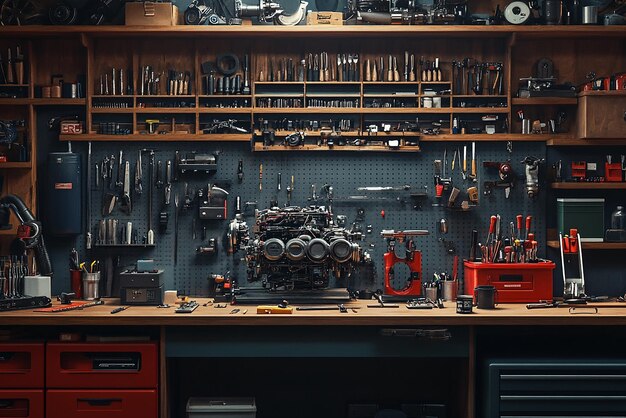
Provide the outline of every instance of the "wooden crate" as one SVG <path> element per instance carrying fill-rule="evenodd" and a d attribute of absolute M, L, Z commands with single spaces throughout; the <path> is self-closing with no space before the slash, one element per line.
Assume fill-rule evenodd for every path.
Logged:
<path fill-rule="evenodd" d="M 591 139 L 598 138 L 611 139 L 626 138 L 626 92 L 612 92 L 582 92 L 579 101 L 577 122 L 578 120 L 578 137 L 583 138 Z"/>
<path fill-rule="evenodd" d="M 125 25 L 132 25 L 155 26 L 173 26 L 179 24 L 179 12 L 178 7 L 170 3 L 138 2 L 130 2 L 125 4 Z"/>
<path fill-rule="evenodd" d="M 323 12 L 309 12 L 307 15 L 307 25 L 343 25 L 343 16 L 342 12 Z"/>

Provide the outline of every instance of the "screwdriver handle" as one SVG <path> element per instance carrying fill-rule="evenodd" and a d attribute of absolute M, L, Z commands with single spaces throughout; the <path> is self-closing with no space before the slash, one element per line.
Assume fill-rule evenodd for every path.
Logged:
<path fill-rule="evenodd" d="M 532 220 L 532 216 L 528 216 L 527 215 L 525 224 L 526 230 L 527 239 L 529 239 L 530 231 Z"/>
<path fill-rule="evenodd" d="M 490 222 L 489 233 L 492 234 L 495 232 L 495 229 L 497 218 L 494 214 L 490 218 Z"/>
<path fill-rule="evenodd" d="M 517 227 L 518 237 L 522 238 L 521 237 L 522 229 L 523 217 L 522 215 L 517 215 L 516 217 Z"/>

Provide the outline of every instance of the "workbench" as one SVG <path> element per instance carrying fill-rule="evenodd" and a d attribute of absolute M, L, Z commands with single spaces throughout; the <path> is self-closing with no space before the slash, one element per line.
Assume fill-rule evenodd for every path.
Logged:
<path fill-rule="evenodd" d="M 256 313 L 256 306 L 238 306 L 240 312 L 230 313 L 235 307 L 202 306 L 208 299 L 197 298 L 200 305 L 192 314 L 175 314 L 173 308 L 140 307 L 136 306 L 115 314 L 110 313 L 120 301 L 108 298 L 105 305 L 59 313 L 7 312 L 0 314 L 0 330 L 16 330 L 32 339 L 50 342 L 57 340 L 60 332 L 113 336 L 149 336 L 159 347 L 159 405 L 161 417 L 183 417 L 187 398 L 191 396 L 255 396 L 259 405 L 258 417 L 282 417 L 300 407 L 298 416 L 346 416 L 335 414 L 347 403 L 378 399 L 381 403 L 405 400 L 409 397 L 422 401 L 447 403 L 449 416 L 470 417 L 486 416 L 485 365 L 495 359 L 523 359 L 602 358 L 611 359 L 626 358 L 621 350 L 626 320 L 626 303 L 623 308 L 618 302 L 599 305 L 598 310 L 579 307 L 572 313 L 568 308 L 528 309 L 522 304 L 499 305 L 495 310 L 476 310 L 468 315 L 456 314 L 455 304 L 447 302 L 444 309 L 409 310 L 402 304 L 397 308 L 367 308 L 375 301 L 359 301 L 348 304 L 348 312 L 330 311 L 295 311 L 291 314 L 262 315 Z M 419 331 L 447 329 L 451 339 L 419 338 Z M 384 330 L 417 330 L 411 338 L 392 338 Z M 309 412 L 300 406 L 309 401 L 313 389 L 322 402 Z M 405 384 L 395 384 L 399 373 L 410 378 Z M 346 379 L 350 382 L 351 390 L 346 392 Z M 260 413 L 272 409 L 272 414 Z"/>

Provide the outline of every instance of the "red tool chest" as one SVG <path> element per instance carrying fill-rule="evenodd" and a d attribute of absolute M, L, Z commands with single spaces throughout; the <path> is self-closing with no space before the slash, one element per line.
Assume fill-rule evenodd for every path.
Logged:
<path fill-rule="evenodd" d="M 44 394 L 43 390 L 0 390 L 0 417 L 5 418 L 11 417 L 30 418 L 44 418 Z"/>
<path fill-rule="evenodd" d="M 48 390 L 46 402 L 46 418 L 158 418 L 158 399 L 156 390 Z"/>
<path fill-rule="evenodd" d="M 44 343 L 0 343 L 0 388 L 42 388 L 44 384 Z M 4 416 L 0 412 L 0 417 Z"/>
<path fill-rule="evenodd" d="M 105 388 L 109 389 L 118 388 L 138 388 L 145 389 L 158 387 L 158 351 L 156 343 L 48 343 L 46 350 L 46 388 Z"/>
<path fill-rule="evenodd" d="M 479 263 L 464 261 L 464 284 L 465 294 L 473 295 L 475 287 L 482 285 L 493 285 L 497 290 L 496 303 L 528 303 L 553 299 L 553 281 L 552 272 L 555 268 L 555 264 L 550 261 L 534 263 Z"/>

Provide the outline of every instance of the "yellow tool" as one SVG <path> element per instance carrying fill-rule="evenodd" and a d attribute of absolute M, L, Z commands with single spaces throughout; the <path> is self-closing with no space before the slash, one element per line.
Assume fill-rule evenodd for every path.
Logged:
<path fill-rule="evenodd" d="M 474 181 L 476 179 L 477 171 L 477 164 L 475 156 L 475 142 L 472 142 L 472 155 L 471 172 L 471 176 Z"/>
<path fill-rule="evenodd" d="M 259 191 L 262 191 L 262 187 L 263 169 L 263 164 L 261 163 L 259 167 Z"/>
<path fill-rule="evenodd" d="M 260 305 L 258 306 L 257 307 L 257 314 L 292 314 L 293 312 L 293 307 L 287 306 L 286 307 L 267 305 Z"/>

